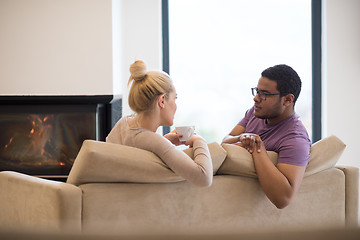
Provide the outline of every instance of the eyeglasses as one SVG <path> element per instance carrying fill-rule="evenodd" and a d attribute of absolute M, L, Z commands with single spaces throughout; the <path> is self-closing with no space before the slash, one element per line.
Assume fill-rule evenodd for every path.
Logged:
<path fill-rule="evenodd" d="M 282 94 L 280 93 L 275 93 L 275 94 L 263 92 L 264 91 L 259 91 L 257 87 L 253 88 L 251 88 L 252 92 L 252 94 L 254 97 L 258 95 L 260 99 L 265 101 L 267 98 L 267 96 L 280 95 Z"/>

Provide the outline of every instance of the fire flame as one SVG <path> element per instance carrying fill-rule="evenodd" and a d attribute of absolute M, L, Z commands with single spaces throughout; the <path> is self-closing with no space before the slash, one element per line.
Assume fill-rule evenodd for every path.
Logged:
<path fill-rule="evenodd" d="M 52 115 L 43 116 L 32 114 L 28 116 L 30 128 L 26 129 L 28 125 L 24 125 L 25 136 L 18 133 L 10 138 L 8 142 L 4 147 L 9 151 L 16 151 L 17 155 L 21 154 L 20 160 L 24 155 L 27 159 L 31 159 L 33 160 L 38 159 L 42 161 L 55 161 L 56 157 L 52 154 L 48 144 L 50 143 L 53 132 L 53 121 L 50 121 L 55 117 Z M 21 153 L 18 150 L 20 144 L 21 148 Z"/>
<path fill-rule="evenodd" d="M 31 155 L 42 155 L 42 156 L 46 153 L 45 147 L 51 136 L 53 127 L 50 123 L 44 123 L 43 118 L 42 120 L 39 116 L 33 115 L 31 115 L 32 121 L 32 130 L 31 128 L 29 137 L 31 142 L 30 148 L 28 149 L 28 153 Z M 48 120 L 48 115 L 44 119 Z"/>
<path fill-rule="evenodd" d="M 5 145 L 5 148 L 9 148 L 8 147 L 12 142 L 14 138 L 15 137 L 11 137 L 8 143 L 8 144 Z"/>

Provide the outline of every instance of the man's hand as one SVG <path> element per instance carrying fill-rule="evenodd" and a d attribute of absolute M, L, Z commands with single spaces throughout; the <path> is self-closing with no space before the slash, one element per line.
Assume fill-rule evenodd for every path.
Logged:
<path fill-rule="evenodd" d="M 252 154 L 255 150 L 256 151 L 260 153 L 262 148 L 264 148 L 264 145 L 261 139 L 258 135 L 250 133 L 244 133 L 239 135 L 239 141 L 235 144 L 244 148 L 250 153 Z"/>

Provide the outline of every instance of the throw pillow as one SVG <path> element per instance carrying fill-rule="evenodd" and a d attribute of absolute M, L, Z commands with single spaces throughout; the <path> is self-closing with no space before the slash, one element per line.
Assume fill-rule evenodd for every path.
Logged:
<path fill-rule="evenodd" d="M 310 153 L 309 162 L 306 168 L 305 177 L 321 171 L 334 167 L 344 150 L 346 146 L 340 139 L 335 136 L 331 136 L 320 140 L 312 145 L 310 149 Z M 227 156 L 224 162 L 216 174 L 234 175 L 238 175 L 252 177 L 257 177 L 256 172 L 251 154 L 243 148 L 235 145 L 227 144 L 222 144 L 223 148 L 227 151 Z M 271 151 L 267 151 L 271 161 L 276 165 L 277 163 L 278 153 Z"/>
<path fill-rule="evenodd" d="M 257 177 L 257 176 L 252 156 L 247 150 L 239 146 L 231 144 L 222 144 L 222 146 L 225 150 L 227 152 L 227 156 L 221 167 L 218 170 L 217 174 L 232 175 L 238 175 L 252 177 Z M 277 163 L 278 155 L 276 152 L 271 151 L 267 151 L 269 157 L 271 161 L 275 164 Z"/>
<path fill-rule="evenodd" d="M 305 176 L 308 176 L 321 171 L 334 167 L 342 154 L 346 147 L 346 146 L 338 137 L 334 136 L 330 136 L 321 140 L 320 140 L 312 145 L 310 151 L 310 155 L 309 162 L 306 169 Z"/>
<path fill-rule="evenodd" d="M 85 140 L 72 167 L 68 177 L 67 182 L 75 185 L 79 185 L 87 183 L 122 182 L 148 183 L 173 182 L 184 181 L 184 179 L 176 174 L 159 158 L 154 153 L 141 149 L 123 145 L 103 142 L 92 140 Z M 215 173 L 226 157 L 226 152 L 218 143 L 210 143 L 208 146 L 212 159 Z M 192 155 L 192 149 L 184 151 L 190 156 Z"/>

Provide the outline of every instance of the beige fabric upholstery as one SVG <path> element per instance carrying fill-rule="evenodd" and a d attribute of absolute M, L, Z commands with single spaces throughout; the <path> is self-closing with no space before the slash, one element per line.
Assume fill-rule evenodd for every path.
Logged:
<path fill-rule="evenodd" d="M 97 183 L 106 182 L 137 182 L 150 183 L 173 182 L 185 181 L 184 179 L 173 172 L 154 154 L 148 151 L 123 145 L 109 143 L 90 140 L 85 140 L 83 145 L 75 161 L 68 178 L 67 182 L 76 185 L 93 182 Z M 246 150 L 236 145 L 224 144 L 220 147 L 216 142 L 208 144 L 212 159 L 214 168 L 214 174 L 236 175 L 252 177 L 257 177 L 252 157 Z M 311 146 L 309 163 L 306 169 L 305 177 L 321 171 L 334 167 L 346 146 L 342 141 L 335 136 L 330 136 L 319 141 Z M 268 150 L 268 155 L 275 165 L 277 162 L 278 154 Z M 191 148 L 184 151 L 191 157 L 193 157 Z"/>
<path fill-rule="evenodd" d="M 337 168 L 342 170 L 346 176 L 345 181 L 346 188 L 345 189 L 345 205 L 346 221 L 346 225 L 349 227 L 358 227 L 358 222 L 359 200 L 359 193 L 358 195 L 359 189 L 359 169 L 355 167 L 343 166 L 337 166 Z"/>
<path fill-rule="evenodd" d="M 315 143 L 311 146 L 309 162 L 306 169 L 305 177 L 324 170 L 334 167 L 344 150 L 346 146 L 340 139 L 335 136 L 330 136 L 319 141 Z M 251 154 L 243 148 L 235 145 L 227 144 L 222 144 L 223 147 L 227 153 L 227 156 L 223 164 L 218 171 L 218 174 L 241 175 L 239 176 L 257 177 L 256 172 Z M 278 154 L 268 150 L 268 154 L 272 162 L 276 165 L 277 161 Z"/>
<path fill-rule="evenodd" d="M 59 231 L 65 230 L 81 232 L 81 216 L 82 194 L 81 189 L 73 185 L 60 182 L 47 180 L 18 173 L 17 172 L 0 172 L 0 227 L 15 228 L 21 225 L 23 228 Z"/>
<path fill-rule="evenodd" d="M 253 161 L 252 155 L 245 149 L 236 145 L 228 144 L 221 144 L 227 153 L 227 156 L 224 162 L 218 171 L 218 174 L 231 175 L 237 175 L 242 176 L 253 177 L 257 178 L 255 167 Z M 273 163 L 275 164 L 277 163 L 278 155 L 276 152 L 268 151 L 268 155 Z"/>
<path fill-rule="evenodd" d="M 0 172 L 0 227 L 30 227 L 78 231 L 86 233 L 101 231 L 122 233 L 129 230 L 135 232 L 142 229 L 167 230 L 175 229 L 181 231 L 193 230 L 205 232 L 209 229 L 216 231 L 246 231 L 251 230 L 302 228 L 357 226 L 358 220 L 359 173 L 356 167 L 333 167 L 344 148 L 343 144 L 332 136 L 315 144 L 311 149 L 311 159 L 307 170 L 308 174 L 304 179 L 298 193 L 290 205 L 280 211 L 267 199 L 259 184 L 255 171 L 248 158 L 248 153 L 239 147 L 229 151 L 224 162 L 226 151 L 217 143 L 209 144 L 215 168 L 214 173 L 220 165 L 211 187 L 200 188 L 178 178 L 153 153 L 120 145 L 86 140 L 78 155 L 67 184 L 42 179 L 13 172 Z M 187 149 L 187 154 L 191 155 L 191 149 Z M 275 154 L 272 158 L 277 162 Z"/>
<path fill-rule="evenodd" d="M 305 177 L 307 176 L 323 170 L 325 170 L 335 166 L 338 160 L 342 154 L 346 147 L 346 146 L 340 139 L 335 136 L 331 136 L 320 140 L 312 145 L 310 151 L 310 157 L 308 165 L 306 169 Z"/>
<path fill-rule="evenodd" d="M 265 196 L 257 179 L 245 177 L 219 175 L 215 176 L 212 186 L 208 188 L 198 188 L 186 182 L 163 184 L 126 184 L 122 183 L 112 184 L 85 184 L 80 186 L 83 192 L 83 232 L 90 232 L 102 229 L 121 232 L 130 229 L 180 229 L 189 230 L 214 229 L 218 228 L 243 230 L 272 228 L 277 227 L 285 228 L 294 227 L 345 226 L 345 176 L 341 170 L 333 168 L 310 176 L 304 180 L 297 197 L 286 209 L 278 210 Z"/>
<path fill-rule="evenodd" d="M 340 227 L 315 229 L 306 229 L 294 230 L 286 228 L 279 230 L 278 229 L 264 230 L 259 226 L 257 230 L 251 230 L 247 231 L 235 229 L 225 231 L 217 229 L 209 229 L 205 231 L 191 231 L 175 230 L 167 231 L 165 228 L 160 231 L 150 229 L 145 231 L 133 231 L 131 230 L 114 234 L 105 230 L 94 234 L 84 234 L 63 232 L 59 233 L 47 232 L 16 231 L 2 230 L 0 229 L 0 239 L 5 240 L 359 240 L 360 232 L 360 228 L 355 228 L 345 229 Z"/>
<path fill-rule="evenodd" d="M 76 185 L 94 182 L 98 183 L 105 182 L 145 182 L 149 183 L 172 182 L 184 181 L 184 179 L 176 174 L 154 154 L 148 151 L 142 149 L 116 144 L 91 140 L 85 140 L 71 170 L 67 182 Z M 215 173 L 223 162 L 226 156 L 225 150 L 218 144 L 214 142 L 208 145 L 212 160 Z M 188 149 L 184 151 L 191 157 L 193 156 L 192 149 Z"/>

